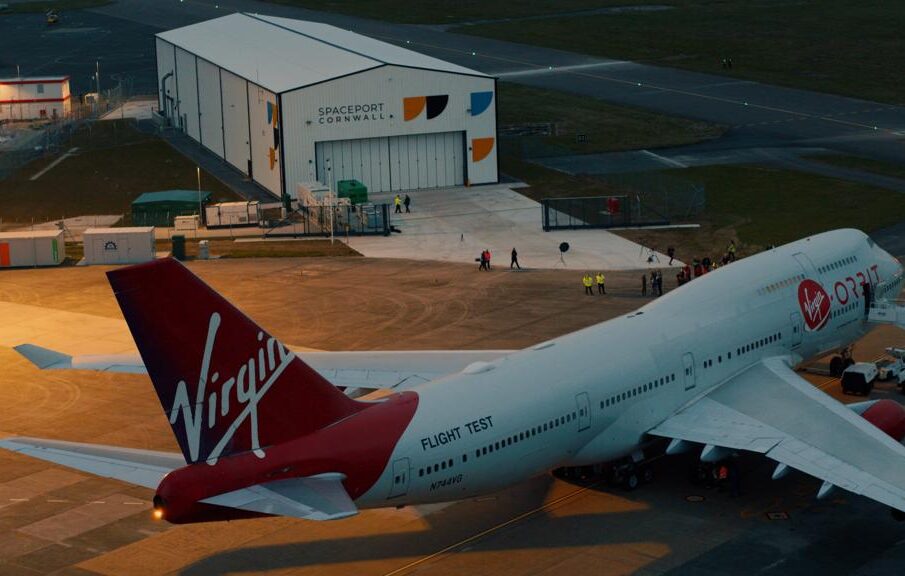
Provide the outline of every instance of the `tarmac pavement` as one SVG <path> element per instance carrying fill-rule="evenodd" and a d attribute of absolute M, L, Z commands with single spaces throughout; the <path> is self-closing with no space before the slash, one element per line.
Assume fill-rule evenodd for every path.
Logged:
<path fill-rule="evenodd" d="M 757 456 L 742 456 L 742 494 L 740 498 L 689 481 L 694 454 L 655 461 L 655 481 L 630 494 L 592 479 L 566 481 L 547 474 L 488 496 L 451 504 L 366 511 L 348 520 L 321 523 L 282 518 L 178 526 L 152 521 L 148 509 L 151 491 L 73 471 L 0 450 L 0 572 L 6 576 L 46 574 L 85 576 L 260 574 L 326 575 L 493 574 L 512 576 L 564 574 L 820 574 L 826 576 L 896 574 L 905 559 L 905 525 L 894 522 L 883 506 L 841 491 L 827 501 L 814 500 L 820 482 L 795 472 L 779 481 L 771 481 L 772 462 Z M 609 296 L 584 296 L 573 271 L 479 274 L 466 265 L 361 258 L 200 261 L 188 266 L 285 342 L 329 349 L 520 348 L 631 310 L 642 302 L 632 273 L 612 273 Z M 43 345 L 63 344 L 68 335 L 35 330 L 42 314 L 58 314 L 73 326 L 74 352 L 107 347 L 93 338 L 121 330 L 124 325 L 104 277 L 107 267 L 7 270 L 0 274 L 0 313 L 17 310 L 14 325 L 0 325 L 0 404 L 4 405 L 0 434 L 28 435 L 172 451 L 176 449 L 167 420 L 146 376 L 121 374 L 39 371 L 7 347 L 19 335 Z M 902 332 L 880 327 L 855 349 L 858 360 L 874 358 L 881 347 L 901 343 Z M 838 379 L 808 375 L 815 385 L 842 400 Z M 890 384 L 882 383 L 873 396 L 905 400 Z"/>
<path fill-rule="evenodd" d="M 353 237 L 348 244 L 364 256 L 382 258 L 405 258 L 471 264 L 477 267 L 475 260 L 484 249 L 491 249 L 493 267 L 509 269 L 511 248 L 516 247 L 522 268 L 543 269 L 561 269 L 583 271 L 665 268 L 669 257 L 658 252 L 653 263 L 648 262 L 649 252 L 645 247 L 605 230 L 570 230 L 543 232 L 541 225 L 541 204 L 503 185 L 484 186 L 415 191 L 410 193 L 413 210 L 411 214 L 392 214 L 391 222 L 402 231 L 389 237 Z M 374 194 L 371 200 L 393 204 L 393 194 Z M 564 241 L 570 245 L 568 252 L 560 255 L 559 246 Z M 676 259 L 674 266 L 683 265 Z"/>

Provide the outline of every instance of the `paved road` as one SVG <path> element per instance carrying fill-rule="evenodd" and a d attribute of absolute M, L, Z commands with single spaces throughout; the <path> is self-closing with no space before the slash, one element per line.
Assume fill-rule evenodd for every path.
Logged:
<path fill-rule="evenodd" d="M 388 23 L 247 0 L 155 2 L 144 0 L 120 0 L 114 4 L 88 12 L 65 13 L 62 27 L 49 30 L 37 16 L 4 16 L 3 65 L 8 74 L 18 62 L 26 73 L 72 73 L 77 90 L 85 90 L 97 56 L 102 58 L 102 87 L 116 81 L 109 73 L 123 72 L 133 79 L 135 91 L 153 92 L 155 88 L 153 44 L 148 38 L 156 31 L 188 24 L 238 10 L 258 12 L 322 21 L 396 43 L 498 76 L 504 80 L 577 93 L 617 103 L 731 126 L 727 147 L 818 147 L 900 163 L 905 155 L 905 107 L 768 85 L 727 77 L 598 58 L 560 51 L 444 32 L 434 27 Z"/>
<path fill-rule="evenodd" d="M 725 124 L 731 127 L 729 143 L 733 146 L 781 147 L 796 146 L 819 147 L 899 163 L 905 158 L 905 108 L 845 97 L 767 85 L 728 77 L 591 57 L 567 52 L 443 32 L 436 27 L 394 24 L 245 0 L 227 0 L 218 3 L 197 1 L 154 3 L 138 0 L 121 0 L 94 12 L 162 28 L 175 27 L 237 10 L 255 11 L 326 22 L 409 47 L 422 52 L 499 76 L 504 80 L 567 91 L 617 103 L 670 114 Z"/>

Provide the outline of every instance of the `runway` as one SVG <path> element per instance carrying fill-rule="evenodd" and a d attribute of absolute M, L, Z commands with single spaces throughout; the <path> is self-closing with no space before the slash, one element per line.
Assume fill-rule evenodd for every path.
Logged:
<path fill-rule="evenodd" d="M 655 481 L 630 494 L 594 479 L 567 481 L 546 475 L 488 496 L 452 504 L 368 511 L 345 521 L 319 523 L 280 518 L 179 527 L 153 521 L 149 512 L 150 491 L 60 468 L 36 460 L 0 451 L 0 573 L 7 575 L 63 574 L 67 575 L 354 574 L 377 575 L 492 573 L 515 576 L 562 573 L 607 574 L 758 574 L 882 574 L 905 561 L 905 525 L 893 521 L 884 506 L 840 492 L 827 502 L 813 500 L 820 482 L 799 473 L 771 482 L 772 463 L 757 456 L 744 456 L 741 498 L 693 484 L 688 474 L 694 455 L 661 459 L 655 463 Z M 648 300 L 638 295 L 634 273 L 611 273 L 607 296 L 585 297 L 573 272 L 549 271 L 479 273 L 466 265 L 358 258 L 209 261 L 189 266 L 284 342 L 323 349 L 520 348 L 631 310 Z M 0 328 L 0 403 L 4 408 L 0 432 L 162 450 L 176 450 L 167 421 L 145 376 L 38 371 L 8 348 L 17 337 L 79 353 L 122 351 L 124 328 L 100 267 L 6 271 L 0 277 L 0 309 L 20 320 Z M 858 358 L 874 358 L 881 347 L 901 343 L 901 333 L 879 328 L 855 349 Z M 816 375 L 814 383 L 841 399 L 838 382 Z M 62 318 L 76 341 L 66 345 L 66 335 L 46 330 Z M 904 400 L 889 384 L 881 385 L 874 396 Z M 370 289 L 355 292 L 358 283 Z"/>
<path fill-rule="evenodd" d="M 905 107 L 694 72 L 598 58 L 562 51 L 451 33 L 437 27 L 387 23 L 250 0 L 151 2 L 140 0 L 120 0 L 110 5 L 88 11 L 66 12 L 59 28 L 48 29 L 40 15 L 4 16 L 4 64 L 8 74 L 15 62 L 22 64 L 22 74 L 71 73 L 74 93 L 92 90 L 95 61 L 100 58 L 102 89 L 110 88 L 124 78 L 132 93 L 153 94 L 157 92 L 152 34 L 236 11 L 249 11 L 325 22 L 407 47 L 519 83 L 575 93 L 614 103 L 730 126 L 727 136 L 714 144 L 725 149 L 818 147 L 900 164 L 902 140 L 905 135 Z"/>

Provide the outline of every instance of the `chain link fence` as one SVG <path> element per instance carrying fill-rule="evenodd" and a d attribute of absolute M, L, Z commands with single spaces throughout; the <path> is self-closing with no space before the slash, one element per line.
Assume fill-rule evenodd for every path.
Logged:
<path fill-rule="evenodd" d="M 284 219 L 266 221 L 264 227 L 269 228 L 262 234 L 266 237 L 328 236 L 332 235 L 338 237 L 374 235 L 387 235 L 391 234 L 390 209 L 389 204 L 362 204 L 360 205 L 313 206 L 303 206 L 292 212 Z"/>
<path fill-rule="evenodd" d="M 706 191 L 704 185 L 655 174 L 633 174 L 602 178 L 608 185 L 608 189 L 620 190 L 620 194 L 601 196 L 561 198 L 547 198 L 542 200 L 542 226 L 545 231 L 566 229 L 659 226 L 690 220 L 706 207 Z"/>

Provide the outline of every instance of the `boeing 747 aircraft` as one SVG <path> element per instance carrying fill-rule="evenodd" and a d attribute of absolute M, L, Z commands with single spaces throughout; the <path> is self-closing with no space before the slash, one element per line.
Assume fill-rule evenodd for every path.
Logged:
<path fill-rule="evenodd" d="M 864 335 L 874 320 L 905 326 L 905 308 L 892 302 L 903 286 L 903 266 L 859 230 L 839 230 L 809 237 L 728 265 L 679 288 L 629 314 L 522 350 L 510 352 L 341 353 L 316 355 L 313 367 L 264 331 L 175 260 L 162 260 L 108 272 L 108 278 L 142 357 L 76 359 L 28 345 L 20 350 L 42 367 L 148 371 L 182 452 L 177 454 L 25 438 L 0 440 L 5 449 L 154 489 L 154 514 L 176 524 L 276 515 L 322 520 L 350 517 L 360 509 L 456 500 L 495 491 L 558 467 L 588 465 L 636 455 L 654 439 L 669 443 L 668 453 L 696 449 L 704 461 L 715 461 L 736 450 L 756 451 L 777 462 L 775 478 L 795 469 L 823 480 L 820 496 L 838 487 L 905 512 L 905 409 L 891 400 L 844 406 L 800 378 L 793 368 L 805 360 L 846 347 Z M 391 388 L 392 394 L 373 402 L 351 398 L 348 388 Z"/>

